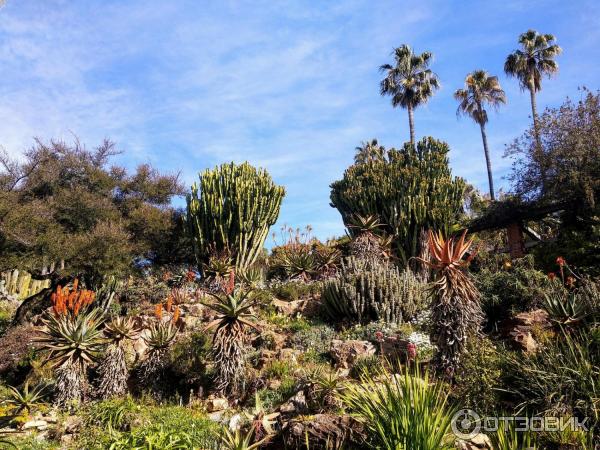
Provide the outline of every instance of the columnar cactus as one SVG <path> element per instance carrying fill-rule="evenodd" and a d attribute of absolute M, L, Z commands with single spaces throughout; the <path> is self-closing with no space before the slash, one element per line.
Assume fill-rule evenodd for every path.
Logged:
<path fill-rule="evenodd" d="M 234 162 L 200 172 L 200 186 L 194 183 L 191 194 L 187 198 L 187 219 L 194 245 L 199 268 L 202 272 L 202 265 L 207 262 L 211 251 L 229 251 L 235 259 L 236 269 L 245 269 L 253 263 L 261 252 L 270 227 L 275 223 L 278 217 L 282 200 L 285 194 L 285 189 L 274 184 L 269 174 L 263 169 L 257 169 L 246 162 L 238 166 Z"/>
<path fill-rule="evenodd" d="M 374 260 L 368 260 L 349 257 L 343 264 L 338 277 L 327 282 L 322 295 L 324 311 L 332 320 L 338 320 L 343 317 L 363 323 L 373 320 L 380 320 L 392 323 L 399 323 L 412 319 L 420 307 L 424 304 L 426 296 L 424 285 L 417 280 L 411 271 L 401 271 L 396 267 Z"/>
<path fill-rule="evenodd" d="M 331 184 L 331 206 L 337 208 L 351 235 L 357 234 L 356 228 L 350 226 L 357 215 L 378 217 L 382 224 L 381 231 L 393 237 L 395 253 L 405 266 L 412 257 L 418 257 L 426 243 L 422 230 L 434 229 L 448 232 L 461 210 L 465 182 L 459 178 L 453 178 L 449 167 L 447 155 L 449 148 L 447 144 L 432 138 L 424 138 L 414 146 L 407 144 L 400 150 L 391 149 L 387 153 L 387 158 L 363 164 L 352 165 L 346 170 L 342 179 Z"/>

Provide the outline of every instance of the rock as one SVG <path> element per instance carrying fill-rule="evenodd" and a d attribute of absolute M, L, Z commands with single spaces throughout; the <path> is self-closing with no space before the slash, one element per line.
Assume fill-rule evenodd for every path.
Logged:
<path fill-rule="evenodd" d="M 272 390 L 277 390 L 281 385 L 281 381 L 282 380 L 274 379 L 270 381 L 269 382 L 267 386 L 267 387 Z"/>
<path fill-rule="evenodd" d="M 25 430 L 34 428 L 38 430 L 44 430 L 48 428 L 48 424 L 49 423 L 44 420 L 30 420 L 23 425 L 22 429 Z"/>
<path fill-rule="evenodd" d="M 284 361 L 289 361 L 295 363 L 296 363 L 301 352 L 300 350 L 289 348 L 284 348 L 279 350 L 277 354 L 277 358 Z"/>
<path fill-rule="evenodd" d="M 230 430 L 230 431 L 234 431 L 239 430 L 243 421 L 242 415 L 238 413 L 238 414 L 233 415 L 229 420 L 228 426 Z"/>
<path fill-rule="evenodd" d="M 301 390 L 291 397 L 288 401 L 284 403 L 278 408 L 278 412 L 282 415 L 295 415 L 304 413 L 308 412 L 308 408 L 305 393 Z"/>
<path fill-rule="evenodd" d="M 303 299 L 288 301 L 274 299 L 272 303 L 276 308 L 279 313 L 288 316 L 295 316 L 303 313 L 307 305 L 311 299 Z"/>
<path fill-rule="evenodd" d="M 64 421 L 65 434 L 74 434 L 78 432 L 83 424 L 83 422 L 82 418 L 78 416 L 72 415 L 73 416 L 68 416 Z"/>
<path fill-rule="evenodd" d="M 503 334 L 513 342 L 516 347 L 528 353 L 532 353 L 537 351 L 538 345 L 533 336 L 533 330 L 542 330 L 551 328 L 552 324 L 549 320 L 547 312 L 541 309 L 524 312 L 517 314 L 502 325 Z"/>
<path fill-rule="evenodd" d="M 483 433 L 479 433 L 472 438 L 467 440 L 463 440 L 461 439 L 457 440 L 457 447 L 461 450 L 479 450 L 483 449 L 488 450 L 494 449 L 493 448 L 490 437 Z"/>
<path fill-rule="evenodd" d="M 510 335 L 513 340 L 521 349 L 527 353 L 534 353 L 538 350 L 538 345 L 532 335 L 530 331 L 522 331 L 517 329 L 510 333 Z"/>
<path fill-rule="evenodd" d="M 336 368 L 348 369 L 353 366 L 357 359 L 375 354 L 375 347 L 369 341 L 349 340 L 345 341 L 339 340 L 333 340 L 331 343 L 330 353 L 335 363 Z"/>
<path fill-rule="evenodd" d="M 222 397 L 209 397 L 206 401 L 206 405 L 208 412 L 224 411 L 229 408 L 229 403 L 227 399 Z"/>
<path fill-rule="evenodd" d="M 390 360 L 395 360 L 399 359 L 403 360 L 406 356 L 407 351 L 407 347 L 410 341 L 409 341 L 398 336 L 385 336 L 380 344 L 381 350 L 382 355 Z"/>
<path fill-rule="evenodd" d="M 294 418 L 283 425 L 282 429 L 282 433 L 285 445 L 291 448 L 304 448 L 304 445 L 308 444 L 309 448 L 318 448 L 339 449 L 347 446 L 364 444 L 366 437 L 364 426 L 361 422 L 349 415 L 340 416 L 328 414 L 318 414 L 311 416 Z"/>
<path fill-rule="evenodd" d="M 210 420 L 214 422 L 221 422 L 223 418 L 225 411 L 226 410 L 220 410 L 222 411 L 218 411 L 210 413 L 207 415 Z"/>

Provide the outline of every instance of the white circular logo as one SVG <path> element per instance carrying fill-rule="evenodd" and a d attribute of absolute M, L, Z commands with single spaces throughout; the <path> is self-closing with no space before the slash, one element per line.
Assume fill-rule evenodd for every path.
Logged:
<path fill-rule="evenodd" d="M 468 440 L 479 434 L 482 425 L 481 422 L 481 418 L 475 411 L 468 409 L 463 409 L 456 412 L 451 419 L 451 427 L 454 434 L 457 437 L 464 440 Z"/>

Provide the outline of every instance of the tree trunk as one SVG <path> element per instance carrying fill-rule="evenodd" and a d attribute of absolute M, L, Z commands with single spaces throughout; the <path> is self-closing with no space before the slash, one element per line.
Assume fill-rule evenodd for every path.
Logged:
<path fill-rule="evenodd" d="M 534 81 L 530 81 L 528 87 L 530 94 L 534 132 L 534 136 L 536 145 L 535 158 L 539 166 L 542 186 L 542 193 L 546 192 L 546 171 L 545 164 L 543 158 L 543 151 L 540 137 L 540 133 L 535 94 L 535 86 L 533 82 Z"/>
<path fill-rule="evenodd" d="M 413 106 L 409 104 L 408 107 L 409 126 L 410 136 L 410 141 L 413 146 L 415 145 L 415 141 L 414 122 L 414 113 Z"/>
<path fill-rule="evenodd" d="M 490 196 L 492 201 L 495 200 L 495 193 L 493 181 L 492 172 L 491 162 L 488 145 L 486 132 L 485 129 L 485 124 L 481 122 L 480 127 L 483 143 L 484 151 L 486 162 L 488 178 Z"/>

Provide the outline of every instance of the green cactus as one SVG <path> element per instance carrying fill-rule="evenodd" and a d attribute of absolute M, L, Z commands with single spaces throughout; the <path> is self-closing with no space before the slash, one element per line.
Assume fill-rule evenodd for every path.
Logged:
<path fill-rule="evenodd" d="M 285 189 L 274 184 L 269 174 L 263 169 L 257 169 L 246 162 L 238 166 L 234 162 L 200 172 L 200 186 L 194 183 L 191 194 L 187 198 L 187 216 L 189 229 L 194 242 L 196 256 L 200 271 L 209 258 L 211 249 L 218 251 L 228 251 L 234 256 L 236 268 L 243 270 L 252 265 L 262 251 L 270 226 L 274 224 L 278 217 L 282 200 L 285 194 Z"/>
<path fill-rule="evenodd" d="M 329 281 L 325 285 L 322 296 L 323 310 L 330 319 L 335 320 L 346 318 L 362 323 L 374 320 L 380 320 L 392 323 L 400 323 L 412 319 L 424 304 L 426 299 L 425 285 L 417 280 L 413 273 L 409 270 L 401 271 L 396 267 L 376 260 L 368 260 L 351 257 L 344 261 L 338 277 Z"/>
<path fill-rule="evenodd" d="M 422 230 L 433 229 L 447 233 L 456 222 L 458 215 L 461 211 L 465 184 L 461 178 L 453 178 L 448 163 L 448 145 L 429 137 L 419 141 L 415 147 L 407 143 L 401 150 L 392 149 L 387 152 L 387 158 L 369 163 L 352 165 L 345 172 L 342 180 L 336 181 L 331 185 L 331 206 L 338 209 L 352 236 L 357 235 L 357 229 L 351 226 L 357 216 L 375 216 L 382 222 L 381 231 L 393 237 L 394 252 L 406 267 L 411 257 L 419 256 L 422 244 Z"/>

